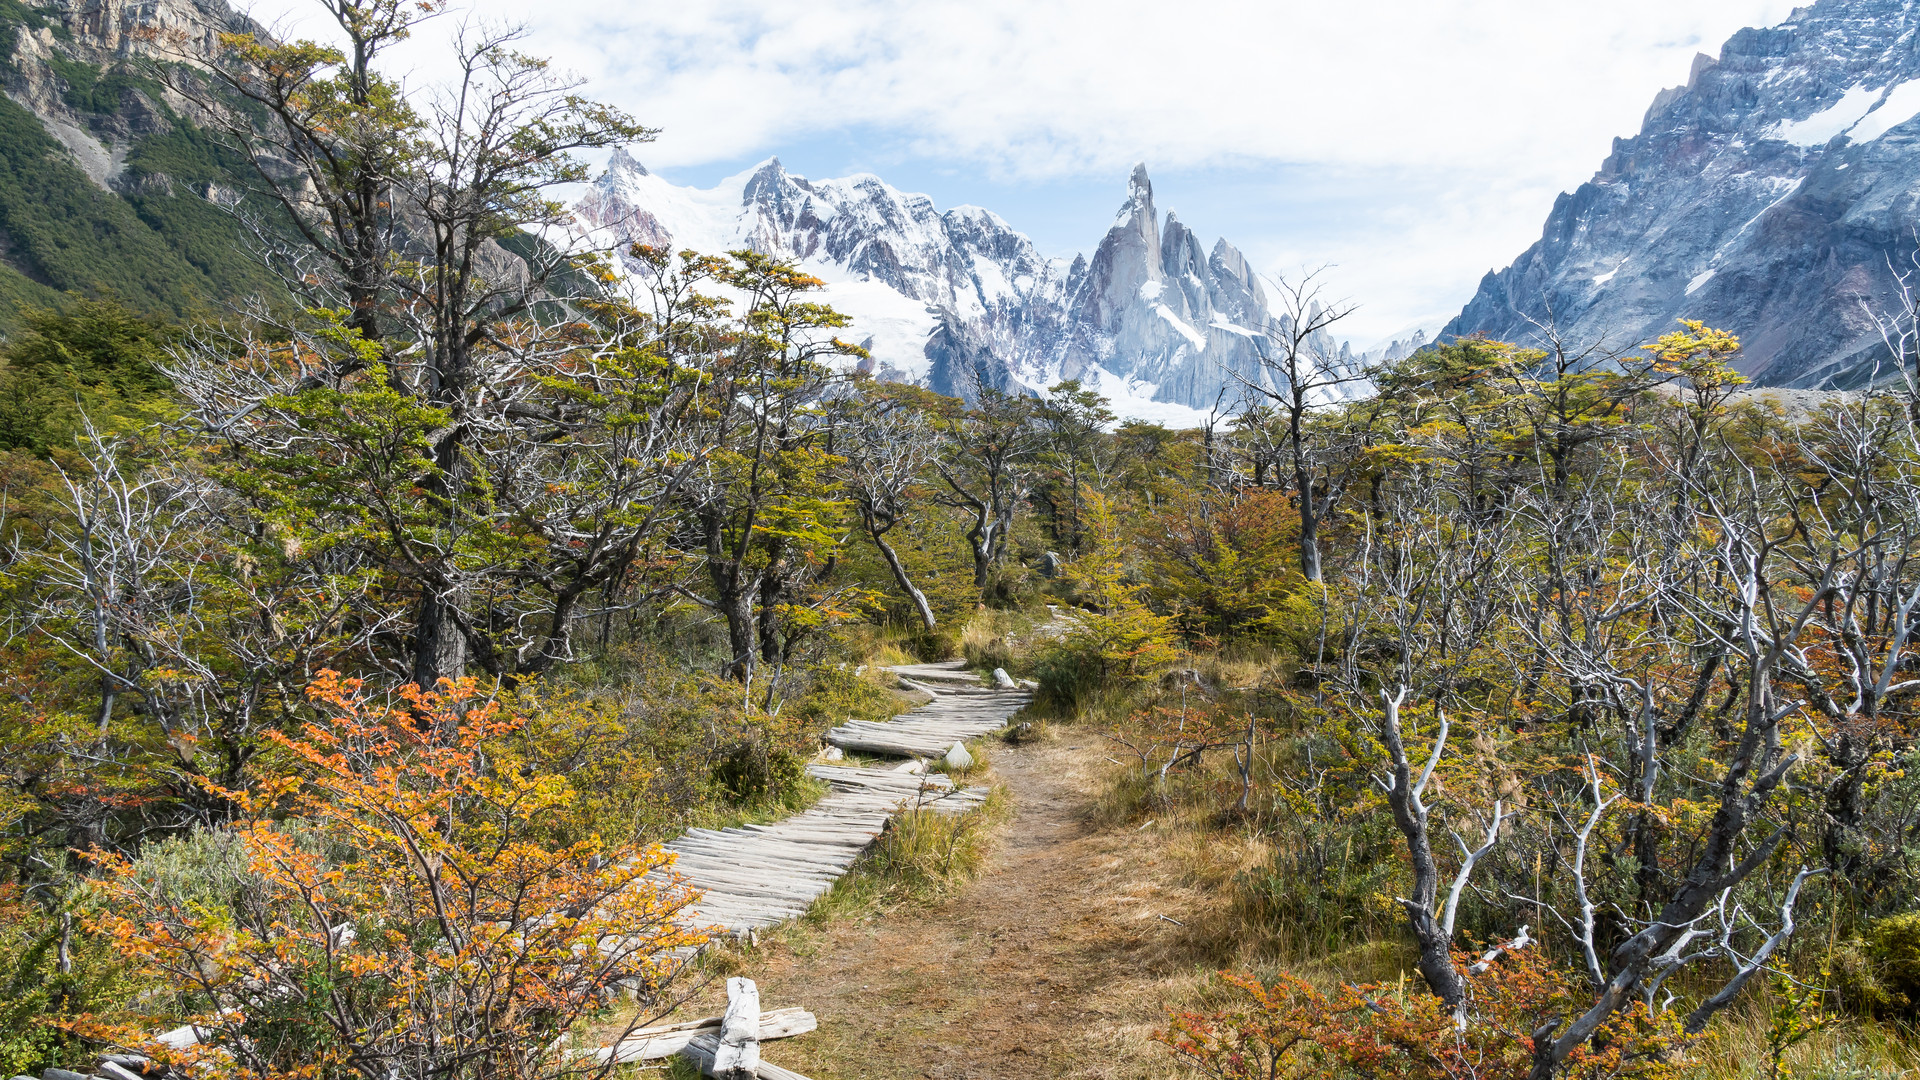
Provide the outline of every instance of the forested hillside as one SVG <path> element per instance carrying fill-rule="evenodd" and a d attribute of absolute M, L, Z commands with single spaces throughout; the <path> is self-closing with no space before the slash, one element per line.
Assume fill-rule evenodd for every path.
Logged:
<path fill-rule="evenodd" d="M 173 228 L 208 129 L 266 167 L 251 198 L 283 222 L 243 268 L 196 271 L 237 302 L 218 309 L 67 297 L 24 310 L 0 372 L 0 1068 L 49 1080 L 140 1077 L 601 1080 L 625 1069 L 629 1035 L 663 1017 L 676 1024 L 723 978 L 781 967 L 825 996 L 819 935 L 932 927 L 957 944 L 915 972 L 915 993 L 859 997 L 863 1021 L 923 1058 L 826 1026 L 793 1040 L 792 1056 L 851 1076 L 963 1075 L 951 1061 L 992 1033 L 931 1019 L 944 991 L 991 971 L 988 1010 L 1044 986 L 996 1075 L 1431 1078 L 1890 1076 L 1912 1068 L 1920 992 L 1916 608 L 1920 609 L 1920 385 L 1770 399 L 1738 376 L 1739 330 L 1687 321 L 1630 348 L 1533 348 L 1469 337 L 1355 374 L 1327 331 L 1348 314 L 1310 278 L 1287 284 L 1238 408 L 1198 430 L 1118 421 L 1105 398 L 1072 380 L 1030 397 L 979 387 L 971 403 L 869 378 L 817 278 L 754 250 L 559 252 L 524 238 L 572 224 L 554 193 L 585 178 L 580 152 L 648 140 L 652 131 L 515 48 L 516 32 L 469 29 L 437 106 L 401 95 L 384 65 L 424 10 L 392 0 L 342 0 L 338 48 L 234 32 L 189 73 L 206 113 L 128 152 L 176 185 L 146 205 L 81 183 L 68 193 L 127 227 L 80 230 L 103 245 Z M 762 936 L 701 915 L 694 866 L 752 897 L 792 900 L 717 845 L 819 803 L 828 761 L 908 790 L 854 866 L 783 931 Z M 909 763 L 838 744 L 943 698 L 950 717 L 1027 685 L 1033 701 L 999 734 Z M 1030 834 L 1073 827 L 1086 842 L 999 878 L 1017 912 L 971 902 Z M 1049 949 L 1014 950 L 952 923 L 953 906 L 1038 928 Z M 97 255 L 8 226 L 11 250 L 92 271 Z M 1074 928 L 1102 918 L 1118 942 L 1071 954 Z M 929 808 L 952 784 L 975 786 L 962 816 Z M 1137 979 L 1119 1002 L 1085 974 Z"/>
<path fill-rule="evenodd" d="M 203 34 L 222 29 L 235 18 L 222 6 L 165 5 L 148 12 L 112 5 L 38 5 L 11 1 L 0 7 L 0 73 L 9 93 L 0 103 L 0 315 L 10 321 L 22 305 L 47 306 L 66 293 L 115 298 L 136 308 L 177 318 L 221 308 L 235 297 L 274 294 L 276 281 L 249 253 L 248 227 L 230 211 L 246 190 L 253 168 L 204 129 L 205 117 L 189 97 L 166 85 L 168 67 L 188 69 L 201 48 L 169 47 L 154 35 L 160 28 L 191 19 Z"/>

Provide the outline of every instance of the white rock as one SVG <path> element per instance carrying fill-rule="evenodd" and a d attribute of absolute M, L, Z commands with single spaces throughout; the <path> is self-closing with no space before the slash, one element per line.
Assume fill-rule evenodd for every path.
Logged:
<path fill-rule="evenodd" d="M 1016 684 L 1004 668 L 994 668 L 993 676 L 996 687 L 1003 689 L 1016 689 Z"/>
<path fill-rule="evenodd" d="M 974 759 L 961 742 L 956 742 L 945 756 L 945 762 L 949 769 L 958 770 L 965 770 L 971 768 L 974 763 Z"/>

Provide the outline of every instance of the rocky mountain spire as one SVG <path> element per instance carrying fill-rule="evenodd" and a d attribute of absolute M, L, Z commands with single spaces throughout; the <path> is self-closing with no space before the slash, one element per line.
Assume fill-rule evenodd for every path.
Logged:
<path fill-rule="evenodd" d="M 1223 400 L 1230 407 L 1244 390 L 1236 376 L 1261 379 L 1257 342 L 1271 322 L 1265 294 L 1242 254 L 1223 239 L 1209 251 L 1175 214 L 1160 215 L 1145 165 L 1133 169 L 1125 200 L 1091 258 L 1048 259 L 1000 217 L 974 206 L 938 211 L 928 197 L 900 192 L 872 175 L 819 181 L 791 175 L 774 158 L 706 191 L 672 186 L 621 154 L 578 207 L 583 242 L 617 251 L 630 240 L 717 252 L 745 246 L 796 260 L 829 284 L 824 300 L 853 316 L 852 338 L 873 351 L 866 367 L 880 377 L 915 382 L 945 393 L 969 397 L 981 384 L 1012 392 L 1039 391 L 1065 378 L 1077 378 L 1115 399 L 1118 412 L 1188 423 Z"/>

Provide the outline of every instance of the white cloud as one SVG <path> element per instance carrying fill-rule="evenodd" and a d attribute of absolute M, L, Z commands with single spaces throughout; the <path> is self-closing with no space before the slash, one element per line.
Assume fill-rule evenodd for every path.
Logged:
<path fill-rule="evenodd" d="M 665 131 L 643 155 L 649 165 L 668 168 L 742 159 L 851 129 L 889 145 L 882 155 L 930 161 L 1009 184 L 1114 177 L 1116 196 L 1132 161 L 1178 170 L 1294 165 L 1335 171 L 1379 208 L 1337 229 L 1268 223 L 1252 235 L 1223 218 L 1209 222 L 1258 258 L 1300 263 L 1338 262 L 1383 325 L 1466 299 L 1459 290 L 1536 239 L 1555 192 L 1578 185 L 1599 164 L 1613 136 L 1633 133 L 1656 90 L 1683 80 L 1695 51 L 1714 52 L 1736 28 L 1784 19 L 1789 0 L 1615 0 L 1607 5 L 1559 0 L 1194 0 L 1178 5 L 1125 0 L 649 0 L 625 4 L 552 0 L 536 9 L 503 0 L 476 0 L 481 18 L 532 20 L 529 47 L 590 79 L 593 92 Z M 433 73 L 430 30 L 409 54 L 423 76 Z M 304 11 L 303 0 L 271 0 L 256 12 Z M 1411 176 L 1422 200 L 1412 204 L 1400 193 Z"/>

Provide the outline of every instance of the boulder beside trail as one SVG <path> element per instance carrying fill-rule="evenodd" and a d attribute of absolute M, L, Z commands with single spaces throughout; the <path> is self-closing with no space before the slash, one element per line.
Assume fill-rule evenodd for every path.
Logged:
<path fill-rule="evenodd" d="M 962 771 L 971 768 L 974 763 L 974 759 L 961 742 L 956 741 L 945 756 L 944 760 L 949 769 Z"/>

